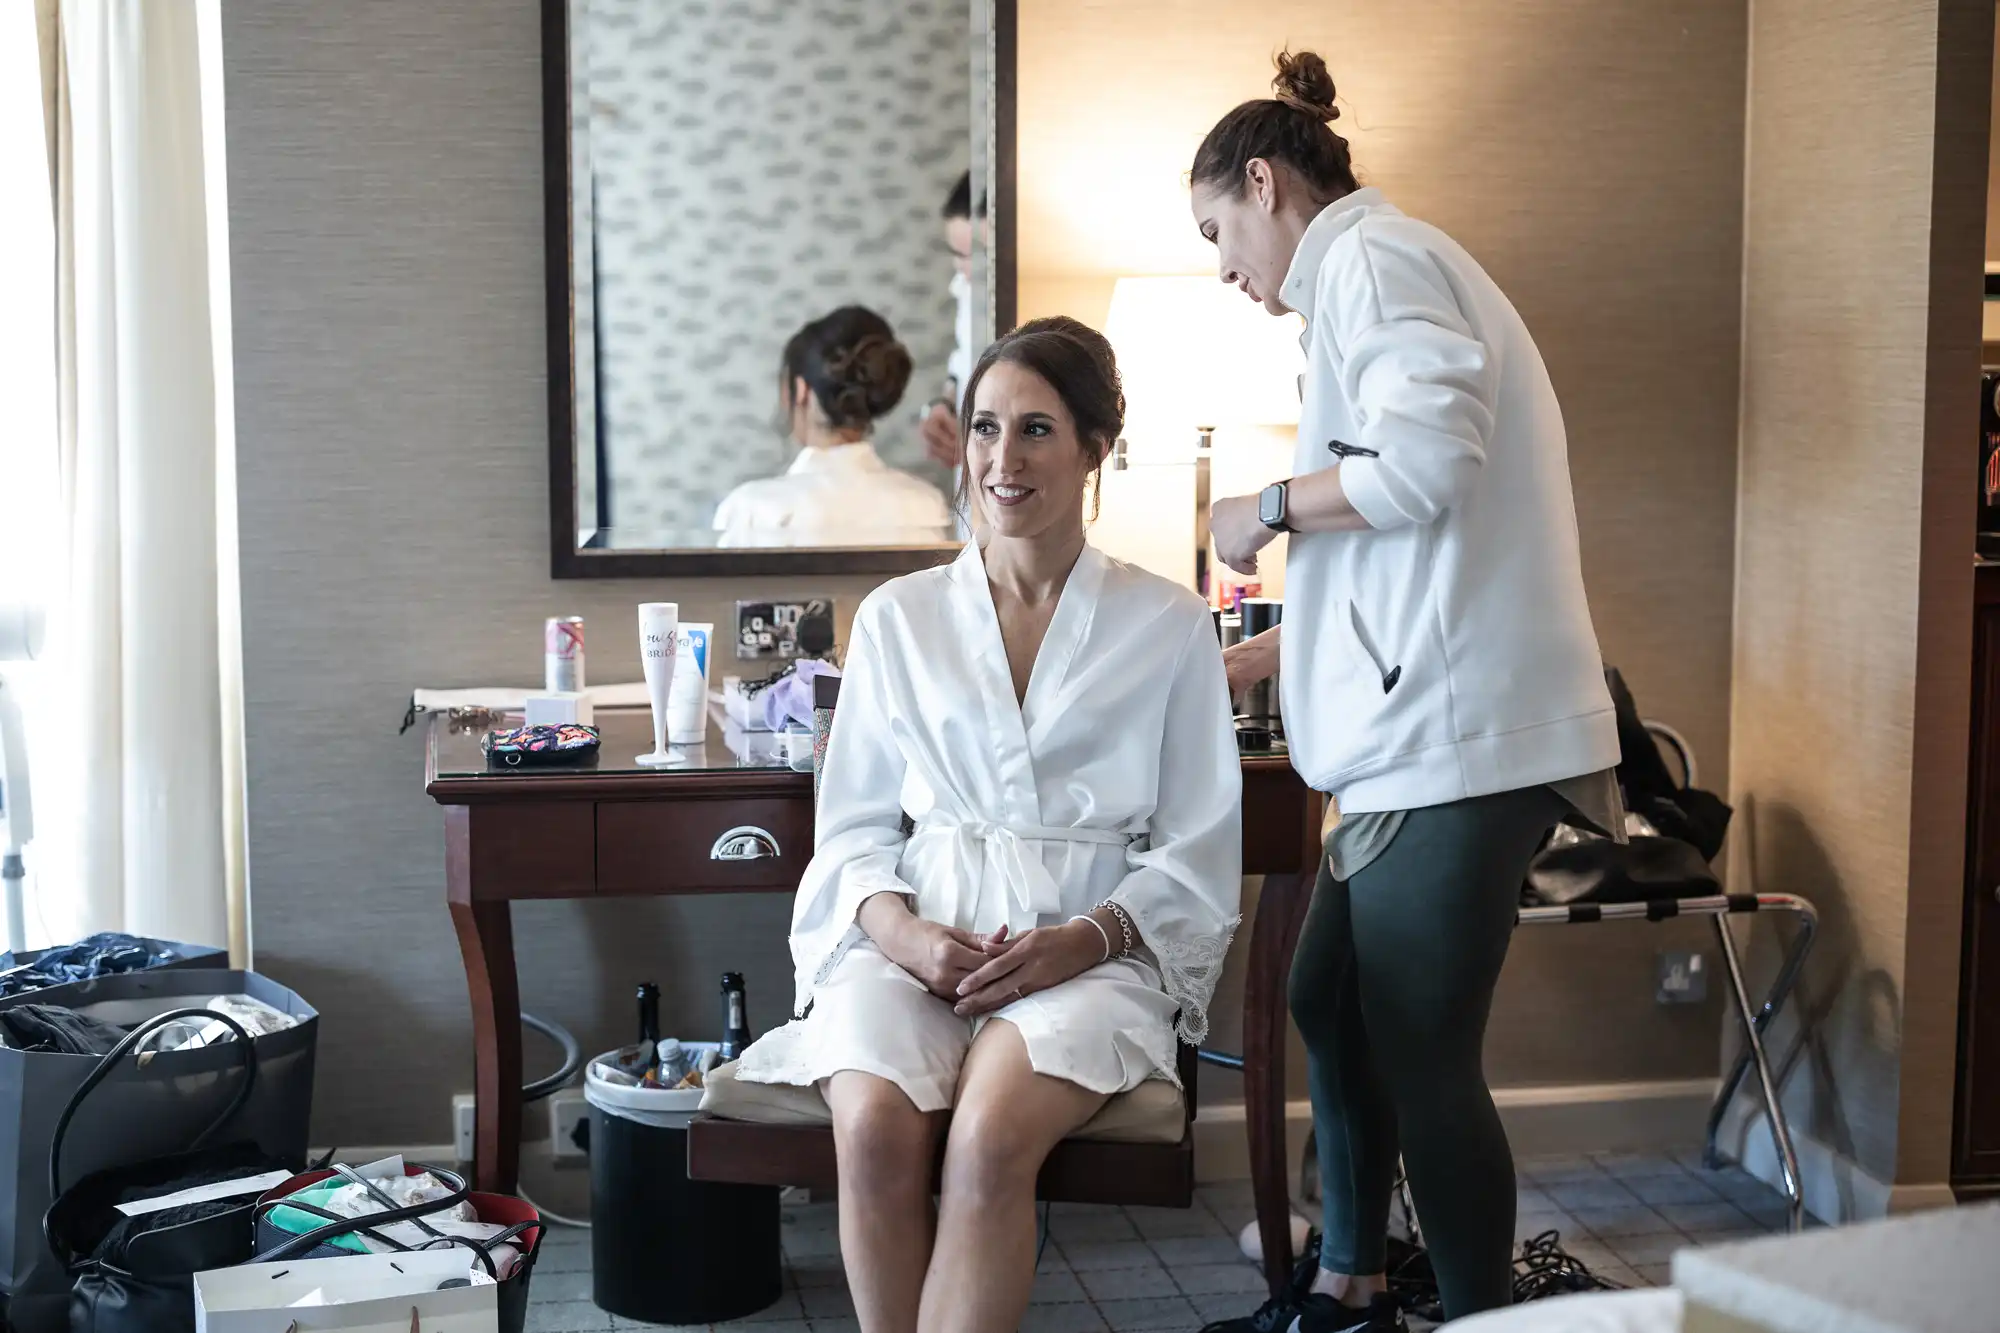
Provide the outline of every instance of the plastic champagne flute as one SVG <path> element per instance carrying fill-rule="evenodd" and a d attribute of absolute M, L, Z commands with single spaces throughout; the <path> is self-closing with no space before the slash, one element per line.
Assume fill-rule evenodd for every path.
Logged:
<path fill-rule="evenodd" d="M 683 762 L 682 758 L 672 753 L 667 746 L 668 708 L 674 674 L 678 623 L 677 603 L 640 603 L 638 613 L 643 673 L 651 707 L 654 748 L 651 753 L 637 756 L 635 762 L 643 766 L 662 766 Z"/>

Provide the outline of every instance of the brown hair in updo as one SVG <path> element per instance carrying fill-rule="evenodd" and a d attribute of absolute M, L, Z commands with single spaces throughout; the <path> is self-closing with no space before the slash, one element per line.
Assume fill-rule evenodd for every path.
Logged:
<path fill-rule="evenodd" d="M 1357 189 L 1347 141 L 1331 129 L 1331 122 L 1339 118 L 1335 84 L 1323 59 L 1316 52 L 1284 52 L 1275 57 L 1274 97 L 1244 102 L 1225 115 L 1206 136 L 1196 154 L 1190 174 L 1191 184 L 1225 188 L 1233 198 L 1245 190 L 1247 163 L 1259 158 L 1291 167 L 1325 203 Z"/>
<path fill-rule="evenodd" d="M 992 367 L 1006 361 L 1032 371 L 1052 387 L 1068 411 L 1088 460 L 1093 481 L 1090 519 L 1098 517 L 1102 465 L 1123 428 L 1126 402 L 1112 346 L 1102 333 L 1072 318 L 1061 316 L 1033 320 L 989 345 L 972 370 L 963 394 L 960 414 L 962 447 L 968 447 L 978 387 Z M 967 504 L 972 480 L 969 467 L 962 469 L 955 503 L 962 511 Z"/>
<path fill-rule="evenodd" d="M 912 359 L 885 319 L 862 306 L 846 306 L 806 325 L 788 342 L 782 354 L 780 372 L 780 401 L 787 417 L 791 409 L 793 381 L 804 380 L 830 426 L 839 429 L 864 429 L 894 408 L 902 398 L 912 371 Z"/>

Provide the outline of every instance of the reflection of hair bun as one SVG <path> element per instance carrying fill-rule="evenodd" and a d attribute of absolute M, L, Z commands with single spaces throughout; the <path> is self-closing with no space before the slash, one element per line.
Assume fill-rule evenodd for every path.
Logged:
<path fill-rule="evenodd" d="M 862 425 L 887 413 L 901 400 L 914 366 L 906 348 L 892 337 L 870 333 L 847 347 L 835 350 L 825 361 L 832 401 L 825 404 L 829 416 L 838 425 Z"/>
<path fill-rule="evenodd" d="M 805 325 L 788 342 L 780 360 L 780 408 L 789 423 L 795 381 L 805 381 L 829 424 L 837 429 L 865 431 L 874 420 L 890 412 L 901 399 L 913 370 L 910 355 L 881 316 L 862 306 L 845 306 Z"/>
<path fill-rule="evenodd" d="M 1275 99 L 1305 112 L 1323 123 L 1339 119 L 1340 113 L 1336 105 L 1336 86 L 1323 58 L 1312 51 L 1283 51 L 1275 59 L 1277 73 L 1273 81 Z"/>

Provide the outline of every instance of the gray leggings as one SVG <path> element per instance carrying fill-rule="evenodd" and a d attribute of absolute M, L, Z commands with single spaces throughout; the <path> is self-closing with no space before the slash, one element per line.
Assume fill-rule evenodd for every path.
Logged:
<path fill-rule="evenodd" d="M 1450 1319 L 1509 1304 L 1516 1183 L 1509 1145 L 1483 1075 L 1482 1044 L 1494 989 L 1508 949 L 1526 868 L 1543 835 L 1568 807 L 1548 787 L 1535 787 L 1410 812 L 1387 850 L 1347 882 L 1334 881 L 1323 864 L 1290 973 L 1289 1004 L 1308 1051 L 1311 1098 L 1324 1194 L 1322 1267 L 1359 1275 L 1383 1272 L 1392 1180 L 1400 1152 Z"/>

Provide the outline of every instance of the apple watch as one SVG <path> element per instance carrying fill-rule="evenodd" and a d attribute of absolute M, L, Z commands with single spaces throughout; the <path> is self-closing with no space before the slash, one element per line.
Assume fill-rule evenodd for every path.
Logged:
<path fill-rule="evenodd" d="M 1258 517 L 1262 523 L 1275 532 L 1288 533 L 1295 531 L 1288 522 L 1288 493 L 1289 481 L 1280 481 L 1264 488 L 1259 494 Z"/>

